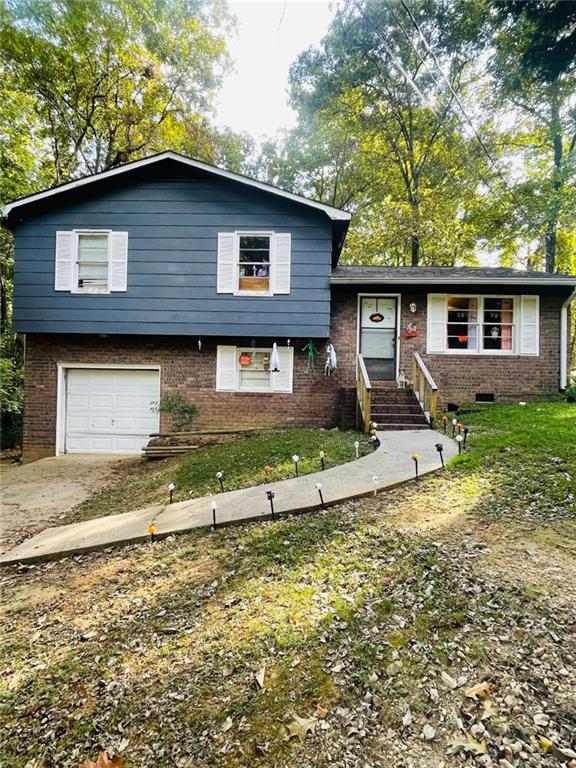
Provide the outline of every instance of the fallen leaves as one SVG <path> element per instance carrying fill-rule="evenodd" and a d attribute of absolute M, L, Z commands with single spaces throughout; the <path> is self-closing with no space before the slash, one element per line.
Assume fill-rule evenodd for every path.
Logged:
<path fill-rule="evenodd" d="M 287 726 L 287 734 L 284 741 L 288 741 L 295 737 L 298 738 L 301 743 L 303 743 L 308 733 L 314 734 L 318 720 L 317 717 L 302 718 L 297 716 L 295 716 L 293 721 Z"/>
<path fill-rule="evenodd" d="M 119 768 L 125 764 L 125 759 L 120 756 L 113 756 L 111 759 L 106 751 L 101 751 L 96 761 L 94 761 L 87 759 L 80 764 L 78 768 Z"/>
<path fill-rule="evenodd" d="M 464 694 L 467 698 L 471 698 L 475 700 L 483 700 L 489 697 L 491 693 L 491 685 L 487 680 L 482 682 L 478 683 L 465 690 Z"/>

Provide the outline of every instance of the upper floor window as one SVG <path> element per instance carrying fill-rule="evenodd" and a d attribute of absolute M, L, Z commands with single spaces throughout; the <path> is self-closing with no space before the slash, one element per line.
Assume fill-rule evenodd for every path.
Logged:
<path fill-rule="evenodd" d="M 219 232 L 218 246 L 217 292 L 239 295 L 267 296 L 290 293 L 291 265 L 291 233 L 278 233 L 265 231 Z"/>
<path fill-rule="evenodd" d="M 56 232 L 55 271 L 55 290 L 77 293 L 105 293 L 127 290 L 128 233 L 107 230 L 72 230 Z"/>
<path fill-rule="evenodd" d="M 109 252 L 109 233 L 78 233 L 78 238 L 76 258 L 76 274 L 75 281 L 77 289 L 94 290 L 108 290 Z"/>
<path fill-rule="evenodd" d="M 428 307 L 428 352 L 487 354 L 538 354 L 538 327 L 539 323 L 538 296 L 480 296 L 429 294 Z"/>
<path fill-rule="evenodd" d="M 271 235 L 238 235 L 238 288 L 239 292 L 270 292 L 270 279 Z"/>

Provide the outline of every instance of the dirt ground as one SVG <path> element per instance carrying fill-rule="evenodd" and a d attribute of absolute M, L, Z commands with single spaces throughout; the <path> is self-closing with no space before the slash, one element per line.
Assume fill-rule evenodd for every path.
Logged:
<path fill-rule="evenodd" d="M 79 503 L 89 498 L 97 491 L 114 485 L 120 482 L 125 472 L 142 459 L 134 457 L 121 458 L 109 455 L 68 455 L 48 458 L 22 465 L 5 463 L 0 466 L 0 552 L 4 552 L 28 537 L 48 527 L 60 523 L 69 511 Z"/>

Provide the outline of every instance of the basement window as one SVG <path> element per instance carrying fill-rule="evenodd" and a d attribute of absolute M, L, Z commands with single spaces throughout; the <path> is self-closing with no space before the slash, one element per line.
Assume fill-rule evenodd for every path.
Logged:
<path fill-rule="evenodd" d="M 492 404 L 495 402 L 494 393 L 476 393 L 475 400 L 477 404 Z"/>

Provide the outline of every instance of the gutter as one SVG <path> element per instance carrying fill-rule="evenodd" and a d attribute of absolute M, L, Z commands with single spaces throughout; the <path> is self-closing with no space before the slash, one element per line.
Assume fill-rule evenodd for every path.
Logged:
<path fill-rule="evenodd" d="M 572 301 L 576 299 L 576 288 L 562 305 L 560 313 L 560 367 L 559 388 L 562 390 L 566 389 L 568 385 L 568 342 L 569 338 L 568 319 L 568 310 Z"/>
<path fill-rule="evenodd" d="M 495 285 L 550 286 L 574 286 L 574 277 L 546 279 L 514 277 L 460 277 L 456 276 L 407 278 L 392 275 L 377 277 L 361 277 L 331 276 L 330 284 L 353 285 L 383 284 L 432 285 L 447 285 L 448 280 L 450 285 Z"/>

